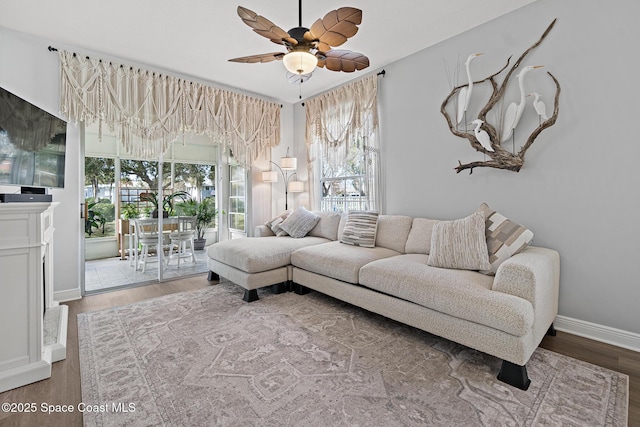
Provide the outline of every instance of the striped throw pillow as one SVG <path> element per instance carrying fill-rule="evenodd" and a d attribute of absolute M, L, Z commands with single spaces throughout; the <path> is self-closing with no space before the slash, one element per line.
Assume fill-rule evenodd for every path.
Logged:
<path fill-rule="evenodd" d="M 346 244 L 370 248 L 375 247 L 375 243 L 377 228 L 378 212 L 349 212 L 342 236 L 341 242 Z"/>
<path fill-rule="evenodd" d="M 469 270 L 486 270 L 490 268 L 487 246 L 485 236 L 485 219 L 483 213 L 475 212 L 474 214 L 462 219 L 451 221 L 440 221 L 433 226 L 431 245 L 427 265 L 436 267 Z"/>
<path fill-rule="evenodd" d="M 484 202 L 477 211 L 484 213 L 486 220 L 485 227 L 486 239 L 491 267 L 480 272 L 489 275 L 495 275 L 499 266 L 509 258 L 525 249 L 531 242 L 534 236 L 533 232 L 521 225 L 514 222 L 492 209 Z"/>
<path fill-rule="evenodd" d="M 284 220 L 291 214 L 291 211 L 286 211 L 278 216 L 266 222 L 265 225 L 269 227 L 276 236 L 286 236 L 288 235 L 285 231 L 281 229 L 281 225 Z"/>

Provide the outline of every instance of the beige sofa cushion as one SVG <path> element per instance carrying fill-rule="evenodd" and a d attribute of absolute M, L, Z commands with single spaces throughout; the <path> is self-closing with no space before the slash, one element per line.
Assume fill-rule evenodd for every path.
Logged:
<path fill-rule="evenodd" d="M 299 248 L 329 242 L 326 238 L 308 236 L 302 239 L 296 239 L 288 236 L 278 237 L 272 236 L 268 237 L 259 237 L 228 240 L 213 244 L 207 250 L 208 257 L 235 268 L 248 273 L 257 273 L 289 265 L 291 261 L 291 253 Z"/>
<path fill-rule="evenodd" d="M 398 215 L 380 215 L 378 218 L 376 240 L 375 246 L 390 249 L 400 253 L 404 253 L 407 239 L 412 226 L 413 218 L 408 216 Z"/>
<path fill-rule="evenodd" d="M 326 212 L 314 211 L 312 212 L 320 217 L 318 224 L 308 233 L 308 236 L 322 237 L 333 241 L 338 240 L 338 228 L 343 214 L 336 212 Z"/>
<path fill-rule="evenodd" d="M 342 244 L 338 241 L 319 245 L 311 246 L 300 249 L 294 252 L 291 257 L 291 263 L 296 267 L 346 282 L 355 284 L 359 283 L 359 271 L 362 266 L 370 262 L 381 259 L 398 255 L 398 252 L 385 248 L 366 248 Z"/>
<path fill-rule="evenodd" d="M 427 255 L 415 254 L 408 254 L 375 261 L 362 267 L 360 271 L 360 284 L 372 289 L 460 318 L 495 328 L 516 336 L 522 336 L 531 331 L 534 319 L 533 307 L 529 301 L 515 296 L 491 290 L 493 277 L 472 271 L 436 268 L 427 265 Z"/>
<path fill-rule="evenodd" d="M 457 269 L 476 270 L 486 270 L 490 268 L 485 232 L 485 218 L 483 213 L 477 211 L 468 217 L 452 221 L 440 221 L 434 225 L 433 230 L 428 265 L 436 267 Z"/>
<path fill-rule="evenodd" d="M 422 218 L 414 218 L 410 232 L 408 236 L 405 248 L 405 253 L 429 254 L 430 250 L 433 227 L 438 221 L 438 220 Z"/>

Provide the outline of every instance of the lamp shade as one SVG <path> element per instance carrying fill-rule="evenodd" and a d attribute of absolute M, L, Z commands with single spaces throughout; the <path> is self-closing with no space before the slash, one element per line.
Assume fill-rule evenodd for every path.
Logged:
<path fill-rule="evenodd" d="M 288 191 L 292 193 L 296 193 L 303 192 L 304 190 L 304 182 L 300 181 L 290 181 L 289 184 Z"/>
<path fill-rule="evenodd" d="M 297 159 L 298 158 L 285 156 L 281 158 L 280 163 L 280 167 L 284 170 L 296 170 L 297 168 Z"/>
<path fill-rule="evenodd" d="M 265 182 L 277 182 L 278 180 L 277 171 L 264 171 L 266 172 L 262 172 L 262 180 Z"/>
<path fill-rule="evenodd" d="M 286 54 L 283 58 L 283 62 L 286 69 L 290 72 L 296 74 L 307 74 L 312 72 L 315 68 L 317 66 L 318 60 L 316 56 L 308 52 L 302 51 L 294 51 Z"/>

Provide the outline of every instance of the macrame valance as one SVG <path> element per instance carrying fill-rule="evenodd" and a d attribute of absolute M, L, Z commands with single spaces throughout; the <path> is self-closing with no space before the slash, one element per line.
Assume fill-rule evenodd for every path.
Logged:
<path fill-rule="evenodd" d="M 183 132 L 209 135 L 213 140 L 228 146 L 241 164 L 248 165 L 254 161 L 268 148 L 278 145 L 280 140 L 280 105 L 260 99 L 169 76 L 157 74 L 137 68 L 84 57 L 60 50 L 61 97 L 60 101 L 61 111 L 72 121 L 76 122 L 84 120 L 88 125 L 98 121 L 100 134 L 103 123 L 114 132 L 128 153 L 143 158 L 157 158 L 167 150 L 171 142 L 179 138 Z"/>
<path fill-rule="evenodd" d="M 337 146 L 350 139 L 359 132 L 365 136 L 370 135 L 378 125 L 377 106 L 377 75 L 371 75 L 355 82 L 341 87 L 321 95 L 308 101 L 306 106 L 307 132 L 306 138 L 308 145 L 316 139 L 332 146 Z M 366 129 L 367 125 L 371 129 Z"/>
<path fill-rule="evenodd" d="M 5 90 L 0 87 L 0 129 L 3 129 L 12 145 L 24 151 L 33 152 L 40 150 L 51 142 L 55 135 L 66 133 L 66 123 L 52 115 Z"/>

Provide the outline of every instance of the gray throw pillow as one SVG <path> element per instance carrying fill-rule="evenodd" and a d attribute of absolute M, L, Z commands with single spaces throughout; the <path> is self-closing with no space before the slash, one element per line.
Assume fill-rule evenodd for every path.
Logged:
<path fill-rule="evenodd" d="M 314 228 L 320 219 L 320 217 L 304 208 L 303 206 L 300 206 L 280 224 L 280 228 L 294 238 L 301 238 Z"/>

